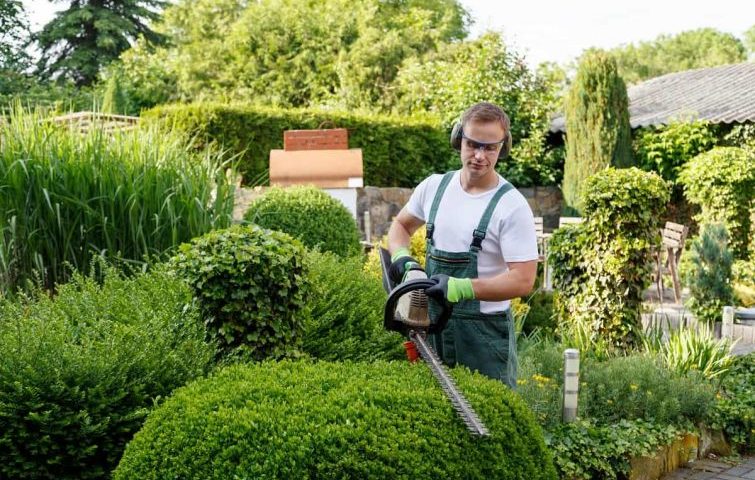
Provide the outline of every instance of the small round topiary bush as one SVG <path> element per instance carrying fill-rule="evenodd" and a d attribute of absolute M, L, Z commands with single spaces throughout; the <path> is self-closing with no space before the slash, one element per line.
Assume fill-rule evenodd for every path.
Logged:
<path fill-rule="evenodd" d="M 239 354 L 255 360 L 283 357 L 293 351 L 302 327 L 301 311 L 303 307 L 306 290 L 306 274 L 303 258 L 305 250 L 299 241 L 282 232 L 266 230 L 255 225 L 237 226 L 212 232 L 179 247 L 179 252 L 171 261 L 177 273 L 187 281 L 199 303 L 209 335 L 216 340 L 221 352 Z"/>
<path fill-rule="evenodd" d="M 146 424 L 129 445 L 114 475 L 114 480 L 181 478 L 300 478 L 358 479 L 373 478 L 516 479 L 556 479 L 556 474 L 539 426 L 522 400 L 501 383 L 459 368 L 454 372 L 457 382 L 490 430 L 490 438 L 475 438 L 467 432 L 425 365 L 404 362 L 344 363 L 281 362 L 230 366 L 212 377 L 181 388 L 150 416 Z"/>
<path fill-rule="evenodd" d="M 252 202 L 245 214 L 245 220 L 266 228 L 285 232 L 301 240 L 305 246 L 335 253 L 341 256 L 357 255 L 361 250 L 359 242 L 360 235 L 355 220 L 343 204 L 323 191 L 314 187 L 299 186 L 286 188 L 272 187 L 263 195 Z"/>

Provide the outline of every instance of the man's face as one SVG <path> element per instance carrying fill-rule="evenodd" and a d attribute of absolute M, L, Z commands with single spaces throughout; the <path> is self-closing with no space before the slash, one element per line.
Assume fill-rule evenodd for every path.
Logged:
<path fill-rule="evenodd" d="M 502 144 L 505 132 L 500 122 L 479 122 L 473 121 L 467 123 L 463 129 L 463 136 L 461 144 L 461 151 L 462 169 L 467 171 L 471 178 L 483 178 L 487 176 L 495 175 L 495 167 Z"/>

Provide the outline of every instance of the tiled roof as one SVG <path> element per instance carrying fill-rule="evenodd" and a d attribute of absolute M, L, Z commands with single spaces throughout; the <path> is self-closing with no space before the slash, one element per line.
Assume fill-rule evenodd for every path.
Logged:
<path fill-rule="evenodd" d="M 716 123 L 755 122 L 755 62 L 737 64 L 691 70 L 669 74 L 651 79 L 628 88 L 630 121 L 632 128 L 653 125 L 666 124 L 671 120 L 682 118 L 704 119 Z M 551 121 L 551 132 L 565 132 L 565 120 L 562 113 Z"/>

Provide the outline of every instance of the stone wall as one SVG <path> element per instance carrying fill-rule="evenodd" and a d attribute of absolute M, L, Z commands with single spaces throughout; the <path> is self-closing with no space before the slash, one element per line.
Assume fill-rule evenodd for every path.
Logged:
<path fill-rule="evenodd" d="M 386 234 L 392 220 L 409 199 L 413 189 L 403 188 L 381 188 L 369 187 L 357 188 L 357 222 L 363 236 L 365 231 L 364 220 L 364 212 L 370 211 L 371 235 L 373 240 L 379 239 Z M 525 197 L 533 211 L 533 215 L 543 217 L 544 229 L 548 231 L 555 229 L 558 225 L 558 220 L 561 212 L 562 196 L 559 187 L 529 187 L 518 189 Z M 265 187 L 256 187 L 253 189 L 237 188 L 236 200 L 234 210 L 234 220 L 238 221 L 242 219 L 244 211 L 253 198 L 265 192 Z"/>
<path fill-rule="evenodd" d="M 386 234 L 393 218 L 407 202 L 413 189 L 399 188 L 389 188 L 366 187 L 358 189 L 357 198 L 358 221 L 360 230 L 364 235 L 364 212 L 369 211 L 370 215 L 372 239 L 378 239 Z M 544 229 L 548 231 L 555 229 L 558 225 L 562 204 L 562 196 L 559 187 L 530 187 L 518 189 L 527 200 L 535 216 L 543 217 Z"/>

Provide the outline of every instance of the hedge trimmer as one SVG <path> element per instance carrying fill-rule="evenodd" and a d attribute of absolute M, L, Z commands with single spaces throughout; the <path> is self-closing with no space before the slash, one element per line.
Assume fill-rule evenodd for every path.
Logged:
<path fill-rule="evenodd" d="M 444 329 L 451 315 L 452 306 L 444 305 L 436 321 L 432 322 L 429 316 L 428 299 L 424 291 L 434 284 L 421 269 L 410 270 L 403 283 L 394 286 L 388 274 L 388 270 L 391 263 L 390 254 L 386 249 L 380 247 L 380 258 L 384 287 L 389 296 L 384 309 L 384 327 L 388 330 L 396 331 L 408 336 L 409 341 L 405 344 L 410 361 L 415 361 L 420 357 L 428 366 L 461 419 L 472 434 L 479 436 L 488 436 L 489 432 L 467 400 L 459 390 L 435 352 L 427 341 L 427 334 L 438 333 Z"/>

